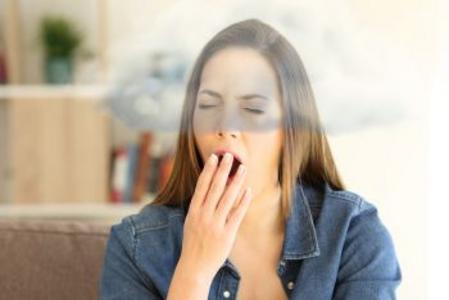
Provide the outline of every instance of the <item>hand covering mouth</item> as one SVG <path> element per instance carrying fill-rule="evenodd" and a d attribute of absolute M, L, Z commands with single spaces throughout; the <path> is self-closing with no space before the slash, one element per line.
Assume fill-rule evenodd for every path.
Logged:
<path fill-rule="evenodd" d="M 229 178 L 232 178 L 235 174 L 236 173 L 238 168 L 241 163 L 239 159 L 237 157 L 233 156 L 232 165 L 231 169 L 229 173 Z M 224 156 L 224 154 L 218 154 L 218 158 L 219 164 L 220 164 Z"/>

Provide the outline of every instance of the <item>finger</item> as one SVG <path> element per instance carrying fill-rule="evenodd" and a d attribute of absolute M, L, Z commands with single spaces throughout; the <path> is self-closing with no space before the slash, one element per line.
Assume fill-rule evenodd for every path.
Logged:
<path fill-rule="evenodd" d="M 218 161 L 218 157 L 213 153 L 208 159 L 203 169 L 198 178 L 194 193 L 190 205 L 190 209 L 194 210 L 199 208 L 202 204 L 202 203 L 206 196 L 217 166 Z"/>
<path fill-rule="evenodd" d="M 252 192 L 250 187 L 248 187 L 245 191 L 245 192 L 241 201 L 238 206 L 235 210 L 232 215 L 229 216 L 228 221 L 226 225 L 228 226 L 231 231 L 235 233 L 239 227 L 242 220 L 247 211 L 247 210 L 252 199 Z"/>
<path fill-rule="evenodd" d="M 231 209 L 229 213 L 227 215 L 226 222 L 228 222 L 229 217 L 233 214 L 240 205 L 244 195 L 246 191 L 246 188 L 241 188 L 237 197 L 233 204 Z"/>
<path fill-rule="evenodd" d="M 216 206 L 223 193 L 228 177 L 230 170 L 232 166 L 232 161 L 233 157 L 231 153 L 226 153 L 223 158 L 218 169 L 215 174 L 211 185 L 208 193 L 207 193 L 205 202 L 203 208 L 207 214 L 212 215 L 216 208 Z"/>
<path fill-rule="evenodd" d="M 224 223 L 225 223 L 227 217 L 233 205 L 239 200 L 238 195 L 240 193 L 241 189 L 246 173 L 246 167 L 241 163 L 236 174 L 223 196 L 220 200 L 218 204 L 217 211 L 218 218 Z"/>

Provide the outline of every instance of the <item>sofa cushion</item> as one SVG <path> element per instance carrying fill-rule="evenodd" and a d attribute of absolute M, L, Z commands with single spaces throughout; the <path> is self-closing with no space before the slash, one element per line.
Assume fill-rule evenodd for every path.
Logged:
<path fill-rule="evenodd" d="M 91 221 L 32 220 L 0 220 L 0 298 L 5 299 L 98 299 L 98 283 L 102 266 L 105 248 L 111 225 L 110 223 L 102 223 Z"/>

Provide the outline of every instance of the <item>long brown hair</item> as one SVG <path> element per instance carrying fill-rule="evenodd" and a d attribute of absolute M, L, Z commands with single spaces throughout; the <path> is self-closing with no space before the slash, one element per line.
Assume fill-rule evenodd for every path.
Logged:
<path fill-rule="evenodd" d="M 282 212 L 285 219 L 290 215 L 292 196 L 296 183 L 303 182 L 320 188 L 325 181 L 335 190 L 343 190 L 344 186 L 336 168 L 328 142 L 319 117 L 310 83 L 301 59 L 293 46 L 277 31 L 269 25 L 257 19 L 248 19 L 230 25 L 219 32 L 204 46 L 192 69 L 187 85 L 172 172 L 166 184 L 150 204 L 188 207 L 204 163 L 194 141 L 192 121 L 202 70 L 208 60 L 218 51 L 228 47 L 237 46 L 249 47 L 257 51 L 267 59 L 275 70 L 281 93 L 281 103 L 283 114 L 283 144 L 278 172 L 281 189 Z"/>

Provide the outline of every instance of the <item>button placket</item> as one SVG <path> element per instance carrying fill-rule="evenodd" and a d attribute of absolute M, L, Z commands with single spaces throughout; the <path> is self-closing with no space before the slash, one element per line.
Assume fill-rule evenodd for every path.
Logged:
<path fill-rule="evenodd" d="M 285 260 L 281 260 L 278 265 L 278 266 L 277 270 L 279 275 L 283 275 L 285 272 L 286 267 L 286 263 Z"/>
<path fill-rule="evenodd" d="M 223 270 L 222 269 L 223 273 L 220 281 L 219 288 L 219 299 L 235 299 L 238 289 L 240 278 L 240 276 L 232 266 L 230 262 L 227 262 L 227 264 Z"/>

